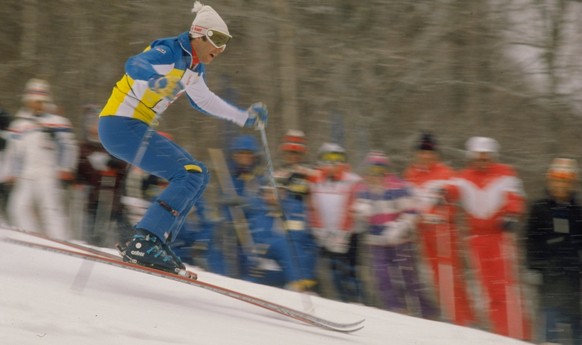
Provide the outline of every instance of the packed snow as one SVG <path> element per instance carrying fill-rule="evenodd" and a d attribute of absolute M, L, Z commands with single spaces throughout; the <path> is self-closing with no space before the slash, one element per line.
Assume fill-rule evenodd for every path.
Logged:
<path fill-rule="evenodd" d="M 348 304 L 293 292 L 249 283 L 199 271 L 199 280 L 226 287 L 305 311 L 309 310 L 318 316 L 341 322 L 350 322 L 365 318 L 364 329 L 351 334 L 338 333 L 313 327 L 261 308 L 199 288 L 133 271 L 0 241 L 0 344 L 12 345 L 43 344 L 144 344 L 156 344 L 267 345 L 331 344 L 400 345 L 514 345 L 526 343 L 482 331 L 402 315 L 360 305 Z M 0 239 L 23 235 L 0 229 Z"/>

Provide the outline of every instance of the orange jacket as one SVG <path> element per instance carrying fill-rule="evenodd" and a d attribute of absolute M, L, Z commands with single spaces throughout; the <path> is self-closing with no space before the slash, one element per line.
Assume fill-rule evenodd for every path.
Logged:
<path fill-rule="evenodd" d="M 484 170 L 479 170 L 469 167 L 461 171 L 457 175 L 447 187 L 447 198 L 452 201 L 459 201 L 467 215 L 472 235 L 478 235 L 498 233 L 502 231 L 503 218 L 507 216 L 521 216 L 525 210 L 525 194 L 523 190 L 522 183 L 514 169 L 508 165 L 497 163 L 493 163 Z"/>
<path fill-rule="evenodd" d="M 443 163 L 437 162 L 426 168 L 413 164 L 406 169 L 403 176 L 413 187 L 413 192 L 417 209 L 422 216 L 422 220 L 421 225 L 426 225 L 438 223 L 443 215 L 447 215 L 448 222 L 452 224 L 454 217 L 454 208 L 451 204 L 447 204 L 442 203 L 442 191 L 450 183 L 450 179 L 455 176 L 455 171 Z"/>

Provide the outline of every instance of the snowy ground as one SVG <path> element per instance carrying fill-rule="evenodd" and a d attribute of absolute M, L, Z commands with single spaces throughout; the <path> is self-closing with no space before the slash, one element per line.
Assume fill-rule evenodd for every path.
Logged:
<path fill-rule="evenodd" d="M 353 334 L 341 334 L 308 326 L 255 306 L 201 289 L 139 273 L 56 254 L 19 246 L 0 241 L 0 344 L 8 345 L 47 344 L 164 344 L 259 345 L 263 344 L 292 345 L 308 344 L 419 345 L 505 345 L 526 343 L 475 330 L 400 315 L 372 308 L 342 303 L 239 281 L 203 272 L 199 272 L 199 279 L 238 290 L 302 310 L 310 303 L 316 315 L 339 321 L 352 321 L 365 318 L 365 328 Z M 91 273 L 85 285 L 78 283 L 79 272 Z M 0 237 L 15 236 L 13 232 L 0 229 Z"/>

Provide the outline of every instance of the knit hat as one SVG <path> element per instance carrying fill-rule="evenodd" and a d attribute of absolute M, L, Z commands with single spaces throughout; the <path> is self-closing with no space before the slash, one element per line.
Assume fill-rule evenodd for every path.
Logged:
<path fill-rule="evenodd" d="M 564 158 L 555 158 L 550 165 L 546 174 L 547 178 L 561 179 L 568 180 L 576 180 L 577 178 L 578 169 L 576 160 L 572 159 Z"/>
<path fill-rule="evenodd" d="M 260 163 L 261 159 L 260 147 L 258 142 L 256 138 L 250 135 L 240 135 L 233 140 L 230 146 L 230 154 L 233 155 L 229 161 L 230 168 L 234 169 L 233 171 L 233 175 L 239 177 L 247 174 L 252 172 Z M 234 154 L 241 153 L 244 152 L 250 152 L 254 157 L 254 161 L 245 163 L 237 162 L 234 158 Z"/>
<path fill-rule="evenodd" d="M 282 143 L 280 147 L 280 151 L 291 152 L 297 152 L 304 153 L 307 151 L 306 140 L 304 132 L 299 130 L 294 130 L 292 129 L 287 131 L 287 132 L 283 137 Z"/>
<path fill-rule="evenodd" d="M 199 1 L 196 1 L 192 9 L 192 13 L 197 13 L 195 19 L 194 19 L 189 32 L 192 37 L 201 37 L 205 35 L 208 30 L 213 30 L 218 31 L 225 34 L 230 35 L 226 24 L 217 12 L 210 6 L 201 4 Z"/>
<path fill-rule="evenodd" d="M 495 139 L 487 137 L 471 137 L 466 143 L 467 158 L 472 159 L 476 157 L 478 153 L 490 153 L 496 155 L 499 151 L 499 144 Z"/>
<path fill-rule="evenodd" d="M 366 156 L 364 162 L 365 165 L 368 166 L 374 165 L 379 166 L 388 167 L 390 166 L 390 162 L 388 156 L 381 151 L 370 151 Z"/>
<path fill-rule="evenodd" d="M 437 146 L 437 143 L 434 137 L 429 133 L 423 133 L 420 138 L 417 145 L 417 150 L 420 150 L 435 151 Z"/>
<path fill-rule="evenodd" d="M 248 151 L 252 152 L 256 154 L 259 153 L 259 145 L 257 139 L 250 135 L 242 135 L 235 138 L 232 142 L 230 148 L 231 152 L 244 151 Z"/>
<path fill-rule="evenodd" d="M 52 102 L 52 98 L 50 92 L 50 86 L 48 82 L 44 80 L 34 78 L 29 80 L 28 80 L 25 86 L 22 100 L 24 101 L 22 102 L 35 101 Z"/>

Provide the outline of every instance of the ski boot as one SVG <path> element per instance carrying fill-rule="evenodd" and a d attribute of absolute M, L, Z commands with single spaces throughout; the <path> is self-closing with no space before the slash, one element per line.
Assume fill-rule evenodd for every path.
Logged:
<path fill-rule="evenodd" d="M 136 233 L 133 238 L 127 243 L 125 247 L 118 245 L 118 249 L 122 257 L 123 261 L 172 273 L 192 279 L 197 279 L 196 274 L 186 270 L 185 266 L 180 259 L 169 247 L 154 234 L 146 230 L 140 229 L 136 229 Z"/>

